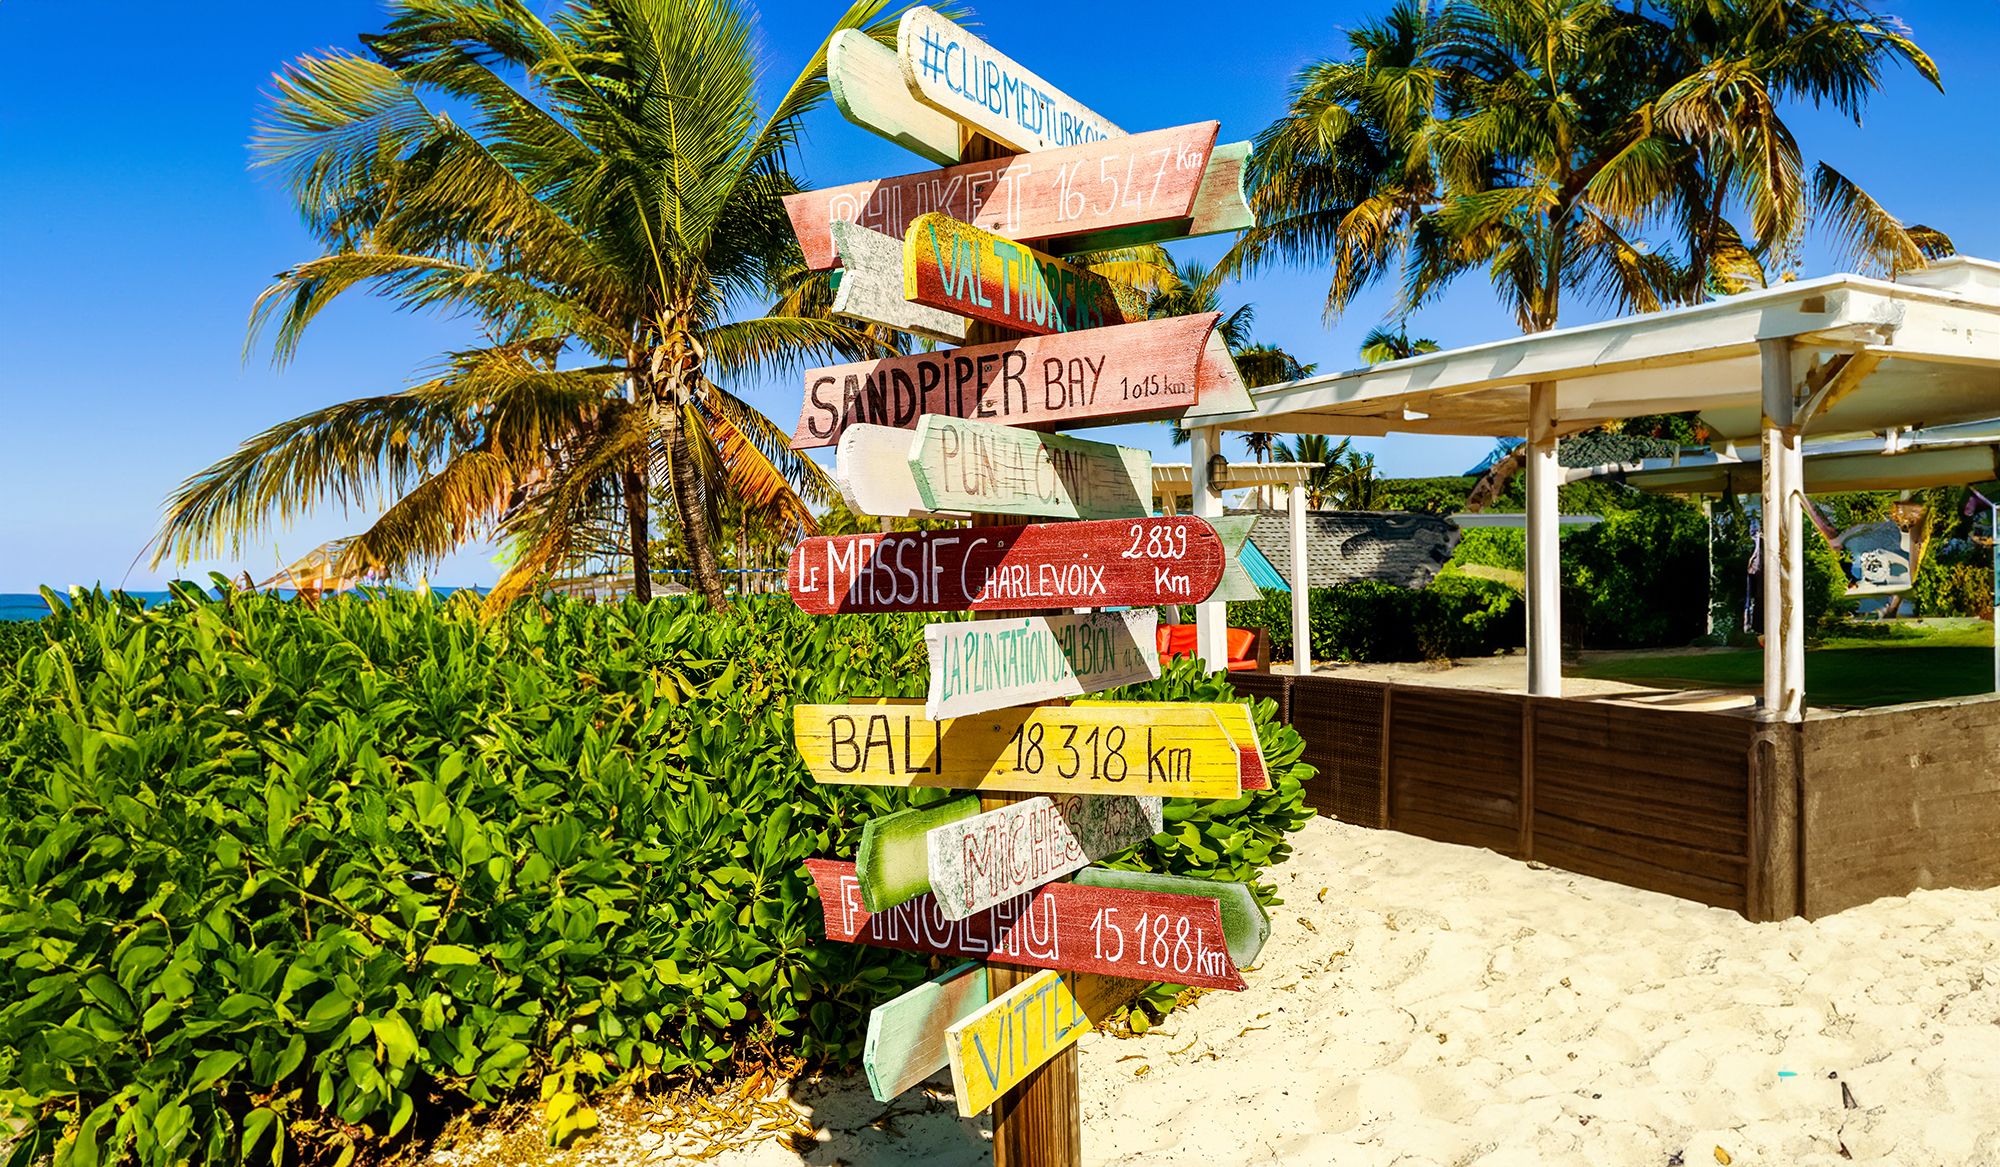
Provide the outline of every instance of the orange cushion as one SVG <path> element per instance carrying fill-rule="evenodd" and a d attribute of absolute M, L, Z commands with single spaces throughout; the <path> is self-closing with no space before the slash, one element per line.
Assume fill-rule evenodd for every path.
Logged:
<path fill-rule="evenodd" d="M 1197 625 L 1191 623 L 1178 625 L 1158 625 L 1156 632 L 1157 651 L 1163 659 L 1195 655 L 1197 640 Z M 1255 654 L 1256 632 L 1249 629 L 1227 628 L 1225 642 L 1229 670 L 1236 671 L 1254 669 L 1256 665 Z"/>
<path fill-rule="evenodd" d="M 1168 658 L 1195 654 L 1197 640 L 1197 625 L 1190 623 L 1177 625 L 1162 624 L 1157 627 L 1156 640 L 1159 654 Z"/>

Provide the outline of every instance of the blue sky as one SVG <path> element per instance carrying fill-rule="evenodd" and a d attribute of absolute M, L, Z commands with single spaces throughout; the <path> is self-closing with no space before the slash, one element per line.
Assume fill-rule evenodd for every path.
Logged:
<path fill-rule="evenodd" d="M 263 427 L 338 399 L 401 388 L 473 334 L 455 319 L 401 314 L 359 295 L 321 317 L 293 364 L 276 369 L 266 348 L 244 354 L 247 311 L 273 273 L 316 252 L 281 190 L 249 170 L 246 142 L 275 68 L 304 51 L 345 45 L 382 24 L 376 0 L 178 5 L 121 0 L 85 5 L 16 0 L 0 5 L 0 42 L 17 47 L 0 79 L 0 592 L 98 582 L 141 589 L 215 569 L 269 575 L 279 561 L 364 524 L 369 515 L 328 508 L 230 558 L 155 572 L 144 561 L 163 498 L 181 481 Z M 1281 111 L 1285 89 L 1301 64 L 1343 51 L 1343 30 L 1387 6 L 1278 0 L 1226 8 L 1180 0 L 1015 1 L 981 6 L 976 18 L 988 40 L 1130 131 L 1219 118 L 1227 141 L 1251 136 Z M 1988 67 L 2000 40 L 2000 5 L 1888 0 L 1944 69 L 1945 95 L 1905 73 L 1873 107 L 1864 128 L 1805 111 L 1794 120 L 1808 154 L 1828 158 L 1903 216 L 1948 230 L 1966 253 L 2000 257 L 1992 191 L 2000 188 L 2000 75 Z M 1230 301 L 1256 305 L 1258 335 L 1328 369 L 1352 366 L 1358 341 L 1387 305 L 1373 296 L 1330 325 L 1321 318 L 1324 278 L 1313 272 L 1277 272 L 1231 290 Z M 920 160 L 844 122 L 830 106 L 809 121 L 801 169 L 816 186 L 926 168 Z M 788 82 L 838 10 L 838 4 L 772 0 L 760 6 L 773 88 Z M 1416 319 L 1414 330 L 1454 346 L 1516 331 L 1481 284 L 1468 282 Z M 1484 453 L 1482 440 L 1394 437 L 1368 443 L 1386 474 L 1456 473 Z M 491 582 L 491 548 L 461 552 L 430 574 L 440 584 Z M 799 408 L 797 384 L 743 386 L 751 400 L 789 426 Z M 1164 451 L 1158 426 L 1100 433 Z M 1817 244 L 1805 257 L 1809 275 L 1837 269 Z M 1177 248 L 1211 259 L 1220 246 L 1197 240 Z"/>

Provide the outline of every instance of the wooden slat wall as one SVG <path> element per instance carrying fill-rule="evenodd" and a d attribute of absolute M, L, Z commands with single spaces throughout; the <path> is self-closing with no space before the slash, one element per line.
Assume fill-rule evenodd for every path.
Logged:
<path fill-rule="evenodd" d="M 1749 879 L 1749 763 L 1756 724 L 1747 718 L 1569 700 L 1538 700 L 1533 703 L 1534 761 L 1532 845 L 1534 858 L 1562 868 L 1738 911 L 1746 911 Z"/>
<path fill-rule="evenodd" d="M 1290 721 L 1305 739 L 1304 760 L 1318 770 L 1316 776 L 1306 784 L 1307 803 L 1317 811 L 1357 825 L 1380 829 L 1386 824 L 1382 810 L 1382 748 L 1384 703 L 1388 687 L 1377 683 L 1314 677 L 1293 678 L 1289 694 Z"/>
<path fill-rule="evenodd" d="M 1442 841 L 1487 847 L 1508 855 L 1519 855 L 1520 780 L 1522 769 L 1522 698 L 1422 686 L 1393 686 L 1389 714 L 1392 727 L 1388 743 L 1389 827 Z"/>
<path fill-rule="evenodd" d="M 1276 701 L 1278 705 L 1277 719 L 1288 724 L 1290 720 L 1288 695 L 1292 678 L 1288 675 L 1245 671 L 1229 673 L 1228 680 L 1240 696 L 1261 700 L 1268 699 Z"/>
<path fill-rule="evenodd" d="M 2000 699 L 1983 697 L 1811 718 L 1804 725 L 1803 797 L 1801 807 L 1804 915 L 1815 918 L 1878 898 L 1925 888 L 1989 888 L 2000 884 Z"/>

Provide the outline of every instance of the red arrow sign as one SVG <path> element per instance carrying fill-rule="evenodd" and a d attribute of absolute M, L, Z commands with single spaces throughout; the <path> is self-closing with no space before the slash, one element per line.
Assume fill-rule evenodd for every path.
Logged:
<path fill-rule="evenodd" d="M 834 445 L 848 424 L 865 423 L 913 429 L 922 413 L 936 413 L 1038 428 L 1124 422 L 1180 415 L 1204 395 L 1227 394 L 1241 387 L 1230 361 L 1206 361 L 1205 348 L 1219 316 L 1207 313 L 814 369 L 806 375 L 804 406 L 791 446 L 801 449 Z"/>
<path fill-rule="evenodd" d="M 1190 220 L 1220 125 L 1214 121 L 787 196 L 783 201 L 811 268 L 830 268 L 838 262 L 829 230 L 832 221 L 850 221 L 899 239 L 916 216 L 935 211 L 1013 239 L 1027 241 L 1053 240 L 1150 223 Z"/>
<path fill-rule="evenodd" d="M 1220 539 L 1206 522 L 1186 516 L 808 538 L 795 547 L 788 566 L 789 589 L 799 608 L 812 614 L 949 611 L 1000 611 L 1074 607 L 1148 606 L 1204 600 L 1220 580 L 1224 558 Z"/>
<path fill-rule="evenodd" d="M 827 938 L 955 957 L 992 958 L 1032 967 L 1075 971 L 1208 988 L 1240 990 L 1246 987 L 1227 950 L 1217 900 L 1208 897 L 1055 883 L 956 921 L 945 919 L 931 894 L 925 893 L 876 915 L 864 909 L 852 862 L 808 858 L 806 866 L 819 890 Z"/>

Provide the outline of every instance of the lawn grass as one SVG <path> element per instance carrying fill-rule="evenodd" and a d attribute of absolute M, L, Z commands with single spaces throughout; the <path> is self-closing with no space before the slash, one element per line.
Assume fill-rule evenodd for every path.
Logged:
<path fill-rule="evenodd" d="M 1992 626 L 1979 620 L 1941 620 L 1844 627 L 1806 653 L 1806 695 L 1809 706 L 1871 707 L 1989 693 L 1993 690 Z M 1575 670 L 1575 675 L 1665 687 L 1756 688 L 1762 684 L 1762 653 L 1757 648 L 1676 655 L 1639 655 L 1597 660 Z"/>

